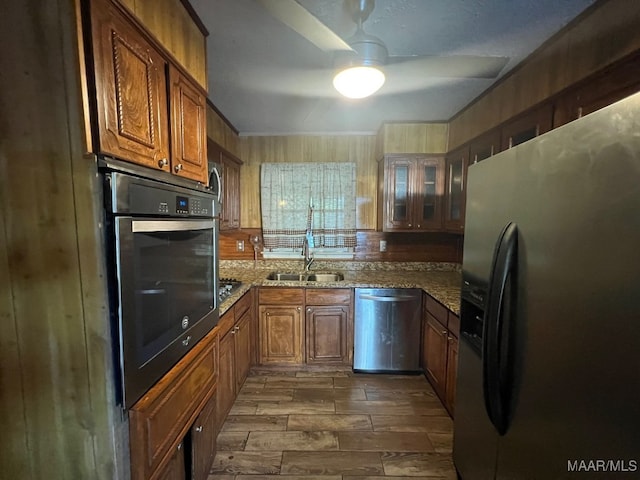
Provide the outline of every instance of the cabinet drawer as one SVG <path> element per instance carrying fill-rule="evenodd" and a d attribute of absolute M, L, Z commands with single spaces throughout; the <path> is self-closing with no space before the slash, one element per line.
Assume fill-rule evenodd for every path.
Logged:
<path fill-rule="evenodd" d="M 459 317 L 452 312 L 448 312 L 448 328 L 451 334 L 457 338 L 459 337 L 460 324 L 460 320 Z"/>
<path fill-rule="evenodd" d="M 351 289 L 306 289 L 305 295 L 306 297 L 306 305 L 329 305 L 350 304 L 351 300 Z"/>
<path fill-rule="evenodd" d="M 448 309 L 441 304 L 431 296 L 427 296 L 426 310 L 434 316 L 440 323 L 446 327 L 448 322 Z"/>
<path fill-rule="evenodd" d="M 212 394 L 217 378 L 217 334 L 203 338 L 204 348 L 196 347 L 197 351 L 192 356 L 193 351 L 188 354 L 166 375 L 130 410 L 131 464 L 136 466 L 132 470 L 132 479 L 149 478 L 156 469 L 167 459 L 186 433 L 196 417 L 199 409 Z"/>
<path fill-rule="evenodd" d="M 234 307 L 235 314 L 235 318 L 237 319 L 241 318 L 246 311 L 250 309 L 252 301 L 252 296 L 250 291 L 243 295 L 237 302 Z"/>
<path fill-rule="evenodd" d="M 283 305 L 300 304 L 304 303 L 304 289 L 300 288 L 285 288 L 275 287 L 273 288 L 261 288 L 259 291 L 259 304 L 279 304 Z"/>

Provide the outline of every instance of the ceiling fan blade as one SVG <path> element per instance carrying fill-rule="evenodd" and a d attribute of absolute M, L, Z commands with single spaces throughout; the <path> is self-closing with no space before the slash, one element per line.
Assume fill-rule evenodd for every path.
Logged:
<path fill-rule="evenodd" d="M 255 0 L 260 4 L 274 17 L 308 40 L 322 50 L 328 52 L 338 51 L 342 50 L 349 51 L 354 51 L 349 45 L 295 0 Z"/>
<path fill-rule="evenodd" d="M 497 77 L 509 60 L 509 57 L 478 56 L 464 55 L 452 56 L 389 56 L 386 63 L 390 65 L 397 63 L 399 67 L 403 67 L 411 68 L 412 73 L 418 71 L 424 75 L 436 77 L 469 78 L 486 78 L 491 79 Z"/>

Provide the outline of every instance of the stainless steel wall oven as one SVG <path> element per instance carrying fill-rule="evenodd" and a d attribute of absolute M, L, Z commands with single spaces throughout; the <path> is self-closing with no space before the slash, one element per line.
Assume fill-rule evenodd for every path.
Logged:
<path fill-rule="evenodd" d="M 116 361 L 120 371 L 120 396 L 124 407 L 129 408 L 186 353 L 218 323 L 218 202 L 209 191 L 191 189 L 115 171 L 104 171 L 108 258 L 111 273 L 110 286 L 112 329 L 117 344 Z"/>

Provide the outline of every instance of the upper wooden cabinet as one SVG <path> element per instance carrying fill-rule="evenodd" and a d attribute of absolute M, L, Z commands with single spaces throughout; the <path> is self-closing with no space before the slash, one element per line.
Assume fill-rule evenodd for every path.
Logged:
<path fill-rule="evenodd" d="M 206 98 L 200 89 L 195 86 L 193 82 L 182 74 L 174 67 L 170 65 L 171 106 L 172 112 L 172 149 L 171 166 L 173 173 L 207 184 L 206 124 Z"/>
<path fill-rule="evenodd" d="M 482 135 L 469 143 L 469 151 L 468 164 L 472 165 L 488 158 L 492 156 L 500 151 L 500 145 L 501 137 L 499 128 L 495 128 Z"/>
<path fill-rule="evenodd" d="M 404 155 L 386 155 L 380 165 L 380 174 L 381 181 L 379 222 L 382 226 L 382 231 L 437 231 L 442 229 L 442 201 L 444 181 L 444 157 L 406 154 Z"/>
<path fill-rule="evenodd" d="M 90 2 L 91 16 L 91 26 L 96 103 L 97 131 L 95 135 L 97 151 L 114 157 L 204 183 L 207 179 L 206 146 L 206 103 L 204 91 L 168 61 L 168 57 L 149 37 L 128 14 L 124 13 L 121 8 L 106 0 Z"/>
<path fill-rule="evenodd" d="M 466 198 L 466 177 L 469 160 L 469 147 L 463 147 L 447 155 L 446 160 L 445 204 L 444 213 L 444 224 L 445 230 L 455 233 L 463 233 L 464 225 L 464 218 Z"/>
<path fill-rule="evenodd" d="M 230 230 L 240 228 L 240 169 L 242 165 L 242 161 L 210 139 L 208 139 L 208 144 L 209 152 L 208 159 L 213 163 L 217 164 L 220 171 L 221 204 L 220 225 L 220 230 Z"/>
<path fill-rule="evenodd" d="M 169 133 L 166 74 L 167 62 L 145 37 L 143 33 L 112 4 L 106 1 L 98 1 L 90 3 L 97 107 L 99 151 L 149 167 L 169 171 Z"/>
<path fill-rule="evenodd" d="M 552 107 L 551 103 L 546 103 L 535 109 L 528 111 L 523 115 L 517 117 L 509 121 L 502 125 L 501 134 L 501 150 L 506 150 L 527 141 L 551 130 L 552 124 Z"/>

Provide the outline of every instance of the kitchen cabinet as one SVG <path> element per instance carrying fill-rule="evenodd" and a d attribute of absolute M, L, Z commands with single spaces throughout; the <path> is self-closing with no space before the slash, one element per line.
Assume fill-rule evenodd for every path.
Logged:
<path fill-rule="evenodd" d="M 206 98 L 200 88 L 196 87 L 192 80 L 179 72 L 174 66 L 170 65 L 169 71 L 171 99 L 171 118 L 172 122 L 171 135 L 172 145 L 171 168 L 173 173 L 205 184 L 208 182 L 207 171 L 206 138 Z"/>
<path fill-rule="evenodd" d="M 131 480 L 141 480 L 155 477 L 166 468 L 173 469 L 178 467 L 173 466 L 175 452 L 214 393 L 218 375 L 218 335 L 215 329 L 198 343 L 129 410 L 129 427 L 131 466 Z"/>
<path fill-rule="evenodd" d="M 511 120 L 502 125 L 501 132 L 501 150 L 503 151 L 516 146 L 551 130 L 552 122 L 552 107 L 551 103 L 546 103 Z"/>
<path fill-rule="evenodd" d="M 149 36 L 128 13 L 114 3 L 106 0 L 99 0 L 90 3 L 93 58 L 93 77 L 96 95 L 95 99 L 97 127 L 95 135 L 98 153 L 111 155 L 120 159 L 203 183 L 207 182 L 206 143 L 206 93 L 193 81 L 181 72 L 168 60 L 168 56 Z"/>
<path fill-rule="evenodd" d="M 217 164 L 220 168 L 221 200 L 220 229 L 225 230 L 240 229 L 240 170 L 243 163 L 241 160 L 214 142 L 208 141 L 211 151 L 209 155 L 209 161 Z"/>
<path fill-rule="evenodd" d="M 190 431 L 191 445 L 191 480 L 207 480 L 216 452 L 216 439 L 218 430 L 216 424 L 216 394 L 214 393 L 202 410 L 196 419 Z"/>
<path fill-rule="evenodd" d="M 181 442 L 174 450 L 173 454 L 167 464 L 159 474 L 157 478 L 160 480 L 186 480 L 186 472 L 184 450 L 184 446 Z"/>
<path fill-rule="evenodd" d="M 445 407 L 453 417 L 454 411 L 457 368 L 459 317 L 449 310 L 428 294 L 424 294 L 424 311 L 422 353 L 423 367 L 427 378 L 442 401 Z"/>
<path fill-rule="evenodd" d="M 469 159 L 469 147 L 462 147 L 448 154 L 445 161 L 446 169 L 445 198 L 444 221 L 444 226 L 445 230 L 455 233 L 463 233 L 464 225 L 464 217 L 466 198 L 466 177 Z"/>
<path fill-rule="evenodd" d="M 352 311 L 352 289 L 306 289 L 305 293 L 306 307 L 305 311 L 306 339 L 306 364 L 338 364 L 349 365 L 352 361 L 353 342 Z"/>
<path fill-rule="evenodd" d="M 413 154 L 403 155 L 386 155 L 379 165 L 379 176 L 382 181 L 379 194 L 380 200 L 379 223 L 384 231 L 437 231 L 442 230 L 442 201 L 444 182 L 444 157 Z"/>
<path fill-rule="evenodd" d="M 472 165 L 488 158 L 499 152 L 500 150 L 501 133 L 499 128 L 494 128 L 469 143 L 469 151 L 468 164 Z"/>
<path fill-rule="evenodd" d="M 222 335 L 219 358 L 220 370 L 217 393 L 217 427 L 221 427 L 237 396 L 248 374 L 251 363 L 251 327 L 253 316 L 253 292 L 249 291 L 228 311 L 223 315 L 219 322 L 219 327 Z"/>
<path fill-rule="evenodd" d="M 282 364 L 299 365 L 303 363 L 304 357 L 304 327 L 302 313 L 304 306 L 304 288 L 272 288 L 266 287 L 259 289 L 259 364 Z"/>

